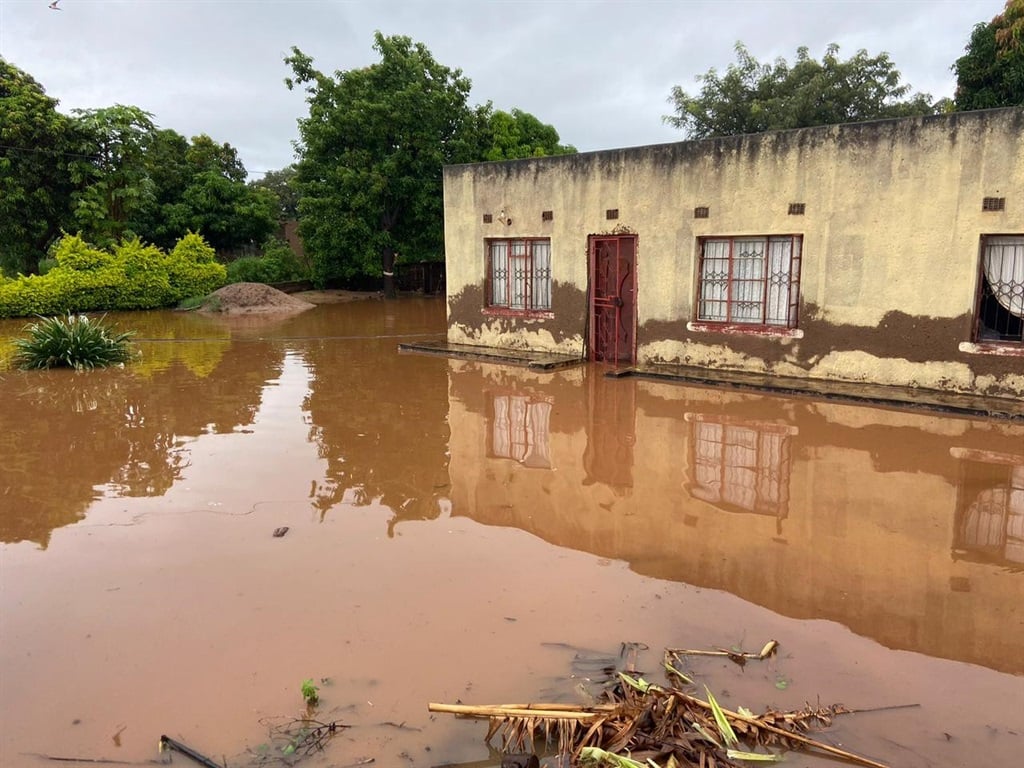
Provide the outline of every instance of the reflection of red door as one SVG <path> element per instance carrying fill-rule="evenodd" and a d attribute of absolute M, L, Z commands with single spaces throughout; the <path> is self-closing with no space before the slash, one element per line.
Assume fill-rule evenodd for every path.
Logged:
<path fill-rule="evenodd" d="M 627 364 L 634 363 L 636 311 L 635 285 L 636 235 L 610 235 L 589 237 L 590 301 L 590 356 L 592 360 Z"/>

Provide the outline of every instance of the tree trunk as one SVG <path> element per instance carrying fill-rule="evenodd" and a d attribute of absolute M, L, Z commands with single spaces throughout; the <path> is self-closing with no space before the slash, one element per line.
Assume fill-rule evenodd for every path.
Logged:
<path fill-rule="evenodd" d="M 383 275 L 383 291 L 385 299 L 393 299 L 397 298 L 397 293 L 394 278 L 394 267 L 396 254 L 394 250 L 391 246 L 386 246 L 381 250 L 381 255 Z"/>

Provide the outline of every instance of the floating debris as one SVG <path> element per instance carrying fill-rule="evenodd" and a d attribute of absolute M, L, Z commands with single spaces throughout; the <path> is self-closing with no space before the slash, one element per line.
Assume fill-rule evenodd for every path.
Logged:
<path fill-rule="evenodd" d="M 721 650 L 709 651 L 666 649 L 663 662 L 671 683 L 668 688 L 648 682 L 636 674 L 619 671 L 617 684 L 606 687 L 602 702 L 588 706 L 559 703 L 537 703 L 502 705 L 428 704 L 429 711 L 489 720 L 486 743 L 500 734 L 503 754 L 533 751 L 536 744 L 554 746 L 574 766 L 611 766 L 615 768 L 737 768 L 747 762 L 777 762 L 785 751 L 806 750 L 871 768 L 888 768 L 884 764 L 806 736 L 809 731 L 828 728 L 836 716 L 853 712 L 842 705 L 808 706 L 801 710 L 783 712 L 770 709 L 758 715 L 742 708 L 737 713 L 722 707 L 707 687 L 703 699 L 683 689 L 695 683 L 677 669 L 681 658 L 690 655 L 724 656 L 734 661 L 764 660 L 776 652 L 779 643 L 772 640 L 758 654 Z"/>

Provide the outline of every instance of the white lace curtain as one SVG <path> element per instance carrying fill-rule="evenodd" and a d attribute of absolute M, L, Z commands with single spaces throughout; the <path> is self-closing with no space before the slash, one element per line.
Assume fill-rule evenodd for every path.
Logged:
<path fill-rule="evenodd" d="M 1024 318 L 1024 237 L 988 237 L 985 241 L 984 266 L 985 277 L 994 296 L 1001 306 L 1016 317 Z"/>

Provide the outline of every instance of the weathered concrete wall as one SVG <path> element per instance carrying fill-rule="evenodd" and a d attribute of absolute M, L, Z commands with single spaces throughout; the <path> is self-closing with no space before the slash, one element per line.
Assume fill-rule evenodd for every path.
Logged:
<path fill-rule="evenodd" d="M 1024 109 L 1018 108 L 866 123 L 615 150 L 560 157 L 449 167 L 444 170 L 450 342 L 583 353 L 587 312 L 587 236 L 616 230 L 637 233 L 637 361 L 641 364 L 673 363 L 805 377 L 871 382 L 1016 397 L 1024 396 L 1024 348 L 1003 354 L 985 353 L 971 343 L 982 235 L 1024 233 Z M 802 235 L 803 248 L 798 329 L 756 334 L 693 326 L 700 236 Z M 531 318 L 488 315 L 484 307 L 484 240 L 489 237 L 550 237 L 555 300 L 552 312 Z M 982 211 L 983 197 L 1006 197 L 1005 211 Z M 805 203 L 805 215 L 788 215 L 789 203 Z M 709 218 L 693 218 L 697 206 L 709 207 Z M 618 209 L 618 220 L 607 220 L 607 209 Z M 551 211 L 552 221 L 542 221 L 542 211 Z"/>

